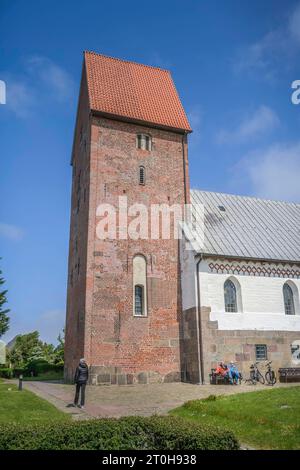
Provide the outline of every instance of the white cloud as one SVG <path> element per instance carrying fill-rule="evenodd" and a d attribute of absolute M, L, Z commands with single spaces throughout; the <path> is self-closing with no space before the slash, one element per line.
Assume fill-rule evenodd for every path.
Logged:
<path fill-rule="evenodd" d="M 16 80 L 12 78 L 8 78 L 7 83 L 7 107 L 12 111 L 19 117 L 26 118 L 30 116 L 34 108 L 35 102 L 35 98 L 29 85 L 26 83 Z"/>
<path fill-rule="evenodd" d="M 300 141 L 292 144 L 276 144 L 264 149 L 257 150 L 247 155 L 236 168 L 242 179 L 246 177 L 251 186 L 253 193 L 257 196 L 271 199 L 292 201 L 300 203 Z"/>
<path fill-rule="evenodd" d="M 29 58 L 27 62 L 27 69 L 30 74 L 50 91 L 58 101 L 62 101 L 68 99 L 72 96 L 74 89 L 74 82 L 70 75 L 62 68 L 49 59 L 45 57 L 39 56 L 34 56 Z"/>
<path fill-rule="evenodd" d="M 279 119 L 276 113 L 270 108 L 263 105 L 255 110 L 255 112 L 243 119 L 236 129 L 232 130 L 221 130 L 217 135 L 217 142 L 221 144 L 236 143 L 240 143 L 249 141 L 251 139 L 259 137 L 274 130 L 280 123 Z"/>
<path fill-rule="evenodd" d="M 270 31 L 257 41 L 246 47 L 240 49 L 237 57 L 234 61 L 234 69 L 238 72 L 250 72 L 254 73 L 256 77 L 271 80 L 276 79 L 279 72 L 286 68 L 290 68 L 295 62 L 296 57 L 298 57 L 300 46 L 300 3 L 298 3 L 291 13 L 283 22 L 283 26 Z"/>
<path fill-rule="evenodd" d="M 1 236 L 13 241 L 18 241 L 22 239 L 24 235 L 24 234 L 23 230 L 19 227 L 18 226 L 4 223 L 0 223 L 0 236 Z"/>
<path fill-rule="evenodd" d="M 300 42 L 300 3 L 299 3 L 293 12 L 289 20 L 289 30 L 291 34 L 294 38 Z"/>
<path fill-rule="evenodd" d="M 32 56 L 26 60 L 23 71 L 16 76 L 11 74 L 2 73 L 5 79 L 7 92 L 7 108 L 14 112 L 19 117 L 24 118 L 28 118 L 42 106 L 50 102 L 66 102 L 74 98 L 75 85 L 71 76 L 62 68 L 46 57 L 38 56 Z"/>

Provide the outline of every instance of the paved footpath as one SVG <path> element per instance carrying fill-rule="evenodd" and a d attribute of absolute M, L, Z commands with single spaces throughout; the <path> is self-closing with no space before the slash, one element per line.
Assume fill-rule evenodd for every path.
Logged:
<path fill-rule="evenodd" d="M 265 389 L 270 388 L 259 384 L 255 386 L 242 384 L 237 386 L 223 385 L 196 385 L 184 383 L 175 383 L 121 386 L 114 385 L 110 386 L 87 386 L 86 391 L 86 405 L 84 411 L 70 406 L 73 402 L 75 389 L 74 385 L 65 384 L 56 382 L 47 382 L 27 381 L 23 383 L 24 388 L 47 400 L 61 410 L 72 414 L 74 419 L 86 419 L 98 417 L 117 417 L 135 415 L 149 416 L 155 414 L 165 414 L 170 410 L 181 405 L 188 400 L 201 399 L 208 397 L 210 395 L 227 395 Z M 276 384 L 274 388 L 295 385 L 300 385 L 300 384 Z"/>

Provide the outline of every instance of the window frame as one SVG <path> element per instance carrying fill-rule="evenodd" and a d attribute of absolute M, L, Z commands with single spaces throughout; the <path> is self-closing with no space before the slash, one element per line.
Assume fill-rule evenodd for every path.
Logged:
<path fill-rule="evenodd" d="M 255 357 L 256 361 L 264 361 L 268 360 L 268 349 L 266 344 L 255 344 Z M 259 348 L 262 348 L 264 351 L 264 356 L 262 357 L 260 357 L 260 353 L 258 353 Z"/>
<path fill-rule="evenodd" d="M 143 187 L 146 183 L 146 170 L 144 166 L 142 165 L 140 165 L 139 168 L 139 185 L 143 185 Z"/>
<path fill-rule="evenodd" d="M 144 317 L 146 316 L 145 311 L 145 290 L 143 285 L 141 284 L 135 284 L 134 289 L 134 316 L 139 317 Z M 141 290 L 141 313 L 137 313 L 137 304 L 136 299 L 137 297 L 136 290 L 139 289 Z"/>
<path fill-rule="evenodd" d="M 238 307 L 237 288 L 235 284 L 232 280 L 233 279 L 227 279 L 224 283 L 223 288 L 224 294 L 224 298 L 225 312 L 228 313 L 238 313 Z M 233 287 L 234 297 L 235 295 L 234 302 L 234 310 L 232 309 L 228 309 L 228 305 L 233 305 L 233 303 L 230 303 L 230 304 L 226 302 L 226 293 L 227 295 L 226 288 L 227 286 L 225 285 L 229 285 Z"/>
<path fill-rule="evenodd" d="M 136 147 L 137 149 L 150 152 L 152 149 L 152 137 L 148 134 L 142 133 L 140 133 L 136 135 Z"/>
<path fill-rule="evenodd" d="M 296 315 L 295 302 L 295 296 L 292 287 L 286 282 L 283 286 L 283 295 L 284 307 L 284 311 L 285 315 L 292 316 Z M 288 299 L 286 292 L 288 292 L 290 297 Z M 290 305 L 287 305 L 287 301 L 291 302 Z M 290 310 L 292 311 L 287 311 Z"/>

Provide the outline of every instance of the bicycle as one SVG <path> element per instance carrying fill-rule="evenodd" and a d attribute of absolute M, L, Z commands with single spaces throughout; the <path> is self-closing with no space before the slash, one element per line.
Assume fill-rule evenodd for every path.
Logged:
<path fill-rule="evenodd" d="M 266 364 L 267 370 L 267 371 L 265 375 L 265 379 L 268 385 L 275 385 L 276 381 L 277 381 L 276 376 L 274 371 L 271 367 L 271 365 L 272 361 L 270 361 Z"/>
<path fill-rule="evenodd" d="M 258 384 L 256 383 L 258 382 L 262 384 L 265 384 L 265 379 L 264 377 L 259 370 L 257 365 L 258 363 L 257 361 L 250 366 L 250 375 L 248 379 L 245 379 L 245 383 L 250 383 L 254 385 Z"/>

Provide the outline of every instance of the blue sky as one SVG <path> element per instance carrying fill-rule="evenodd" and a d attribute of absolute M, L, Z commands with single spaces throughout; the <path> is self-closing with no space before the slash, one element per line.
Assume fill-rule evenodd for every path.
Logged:
<path fill-rule="evenodd" d="M 2 338 L 7 341 L 17 333 L 39 329 L 44 340 L 54 341 L 64 324 L 66 292 L 70 199 L 71 169 L 69 165 L 83 50 L 91 50 L 109 55 L 170 69 L 194 131 L 191 137 L 189 154 L 191 185 L 196 188 L 300 202 L 300 107 L 291 103 L 291 83 L 300 78 L 300 2 L 272 0 L 206 0 L 125 1 L 28 1 L 0 0 L 0 79 L 7 83 L 7 105 L 0 105 L 0 148 L 1 166 L 0 246 L 1 266 L 7 282 L 9 305 L 11 312 L 11 330 Z"/>

